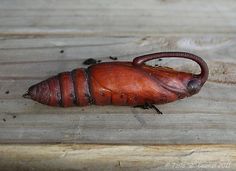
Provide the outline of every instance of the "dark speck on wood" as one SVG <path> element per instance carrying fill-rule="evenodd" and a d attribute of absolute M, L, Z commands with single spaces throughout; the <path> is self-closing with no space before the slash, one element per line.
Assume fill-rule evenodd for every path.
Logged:
<path fill-rule="evenodd" d="M 9 94 L 10 93 L 8 89 L 5 93 L 5 94 Z"/>
<path fill-rule="evenodd" d="M 1 119 L 5 122 L 6 122 L 6 119 L 5 118 Z"/>
<path fill-rule="evenodd" d="M 96 64 L 98 61 L 92 58 L 89 58 L 82 63 L 85 65 L 89 65 Z"/>
<path fill-rule="evenodd" d="M 117 60 L 119 58 L 110 56 L 109 58 L 112 60 Z"/>

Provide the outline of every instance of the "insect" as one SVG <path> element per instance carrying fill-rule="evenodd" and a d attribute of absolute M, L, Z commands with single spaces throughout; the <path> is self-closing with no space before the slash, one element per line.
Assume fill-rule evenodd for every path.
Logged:
<path fill-rule="evenodd" d="M 208 78 L 208 67 L 205 61 L 196 55 L 184 52 L 160 52 L 158 53 L 150 54 L 134 58 L 132 62 L 104 62 L 92 65 L 87 68 L 77 68 L 70 72 L 62 72 L 30 87 L 27 92 L 23 97 L 30 98 L 40 103 L 52 106 L 70 107 L 71 106 L 102 105 L 116 105 L 139 106 L 149 106 L 155 104 L 163 104 L 194 95 L 199 92 L 201 88 Z M 155 67 L 145 64 L 145 62 L 156 59 L 161 59 L 163 58 L 185 58 L 196 62 L 200 66 L 201 70 L 200 74 L 195 74 L 179 71 L 166 67 Z"/>

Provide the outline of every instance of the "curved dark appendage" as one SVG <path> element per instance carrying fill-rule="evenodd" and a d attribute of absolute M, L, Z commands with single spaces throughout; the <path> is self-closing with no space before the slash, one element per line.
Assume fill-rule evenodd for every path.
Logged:
<path fill-rule="evenodd" d="M 138 66 L 139 66 L 150 60 L 162 58 L 182 58 L 189 59 L 199 64 L 199 65 L 201 69 L 201 73 L 197 75 L 195 75 L 197 79 L 198 79 L 201 81 L 201 85 L 203 85 L 206 81 L 208 78 L 209 72 L 208 67 L 205 61 L 201 58 L 193 54 L 185 52 L 158 52 L 160 53 L 155 53 L 141 56 L 137 57 L 133 60 L 133 65 Z"/>
<path fill-rule="evenodd" d="M 144 105 L 140 105 L 134 106 L 134 108 L 138 108 L 147 109 L 154 109 L 155 110 L 157 114 L 163 114 L 154 104 L 146 103 Z"/>

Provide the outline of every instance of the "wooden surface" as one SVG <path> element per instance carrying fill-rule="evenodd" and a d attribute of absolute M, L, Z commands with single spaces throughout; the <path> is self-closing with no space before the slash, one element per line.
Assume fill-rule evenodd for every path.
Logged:
<path fill-rule="evenodd" d="M 173 144 L 236 143 L 236 137 L 236 47 L 236 5 L 235 1 L 227 1 L 213 0 L 206 4 L 204 0 L 196 1 L 144 1 L 93 1 L 89 3 L 85 1 L 49 1 L 43 0 L 34 2 L 29 0 L 17 1 L 6 1 L 1 1 L 0 12 L 0 143 L 100 143 L 123 144 Z M 208 63 L 210 71 L 209 81 L 204 86 L 199 94 L 187 99 L 164 105 L 158 107 L 165 115 L 156 115 L 154 111 L 127 107 L 116 107 L 110 106 L 100 107 L 94 106 L 81 108 L 77 107 L 64 109 L 48 107 L 26 99 L 22 99 L 22 94 L 27 90 L 29 86 L 57 73 L 79 67 L 83 67 L 82 62 L 89 57 L 110 61 L 108 56 L 116 56 L 120 60 L 131 60 L 138 55 L 161 51 L 177 51 L 175 50 L 191 52 L 203 57 Z M 197 65 L 185 60 L 164 59 L 162 62 L 154 61 L 150 64 L 158 64 L 173 67 L 177 69 L 192 72 L 198 72 Z"/>
<path fill-rule="evenodd" d="M 219 171 L 224 170 L 229 171 L 236 167 L 236 145 L 178 145 L 156 146 L 129 146 L 121 145 L 123 146 L 100 145 L 26 145 L 2 145 L 0 148 L 0 167 L 7 171 L 8 170 L 15 170 L 19 171 L 32 170 L 50 171 L 51 170 L 60 170 L 69 171 L 74 170 L 89 171 L 98 170 L 105 171 L 103 170 L 123 171 L 127 170 L 142 171 L 146 170 L 151 171 L 161 170 L 170 171 L 176 170 L 183 171 L 192 170 L 201 171 L 210 170 Z"/>
<path fill-rule="evenodd" d="M 100 1 L 92 0 L 34 0 L 1 0 L 0 7 L 0 144 L 0 168 L 7 170 L 184 170 L 235 170 L 236 149 L 234 145 L 211 145 L 215 144 L 235 144 L 236 140 L 236 14 L 236 2 L 232 0 L 223 1 L 219 0 L 183 0 L 179 1 L 165 0 L 137 0 L 133 1 L 121 0 L 104 0 Z M 110 62 L 109 56 L 116 56 L 120 60 L 130 60 L 139 55 L 161 51 L 190 51 L 191 52 L 202 57 L 208 63 L 210 71 L 209 80 L 204 86 L 199 94 L 187 99 L 164 105 L 158 107 L 165 115 L 156 115 L 154 111 L 127 107 L 116 107 L 110 106 L 100 107 L 94 106 L 81 108 L 77 107 L 65 109 L 48 107 L 26 99 L 22 99 L 22 94 L 27 90 L 29 86 L 59 72 L 70 70 L 79 67 L 84 67 L 81 62 L 90 57 Z M 198 72 L 198 67 L 194 64 L 185 60 L 164 59 L 150 63 L 168 66 L 181 70 L 192 72 Z M 101 143 L 117 145 L 40 145 L 40 143 Z M 27 145 L 7 144 L 2 143 L 36 143 Z M 142 144 L 156 144 L 152 146 L 146 146 Z"/>

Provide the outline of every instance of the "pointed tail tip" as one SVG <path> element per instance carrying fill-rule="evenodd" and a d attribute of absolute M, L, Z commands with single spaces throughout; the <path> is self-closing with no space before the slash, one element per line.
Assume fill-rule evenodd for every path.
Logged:
<path fill-rule="evenodd" d="M 22 95 L 23 98 L 27 98 L 30 99 L 31 97 L 28 91 L 26 93 Z"/>

